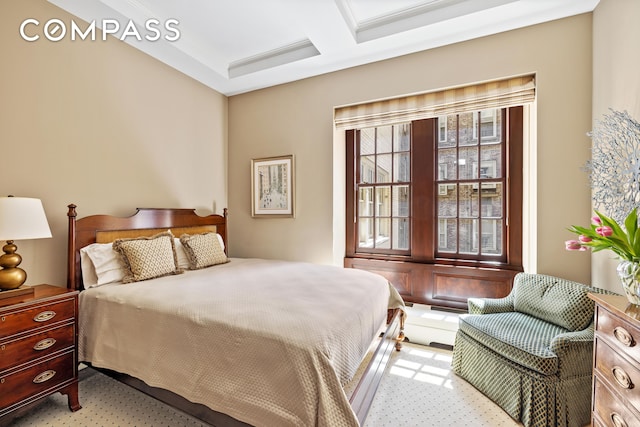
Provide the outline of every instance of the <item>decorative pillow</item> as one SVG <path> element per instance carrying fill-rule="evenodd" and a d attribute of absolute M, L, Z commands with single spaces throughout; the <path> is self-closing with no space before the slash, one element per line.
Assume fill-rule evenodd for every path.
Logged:
<path fill-rule="evenodd" d="M 95 243 L 80 249 L 81 261 L 81 265 L 84 287 L 88 288 L 103 285 L 109 283 L 122 281 L 125 274 L 123 266 L 118 253 L 114 251 L 112 244 L 108 243 Z"/>
<path fill-rule="evenodd" d="M 174 236 L 169 232 L 163 232 L 154 236 L 125 239 L 118 239 L 113 242 L 113 249 L 119 253 L 124 264 L 125 270 L 125 275 L 122 281 L 126 283 L 145 280 L 168 275 L 182 273 L 182 269 L 178 268 L 178 264 L 174 240 Z"/>
<path fill-rule="evenodd" d="M 213 232 L 198 234 L 191 235 L 185 234 L 180 237 L 180 240 L 183 245 L 189 262 L 189 266 L 191 270 L 199 269 L 210 266 L 225 263 L 229 261 L 220 242 L 219 235 Z"/>

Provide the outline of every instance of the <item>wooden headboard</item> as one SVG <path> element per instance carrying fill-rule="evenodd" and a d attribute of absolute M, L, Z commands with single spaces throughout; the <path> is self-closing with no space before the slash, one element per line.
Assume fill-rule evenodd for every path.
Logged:
<path fill-rule="evenodd" d="M 67 288 L 78 290 L 84 290 L 80 262 L 80 249 L 92 243 L 109 243 L 118 238 L 149 236 L 169 230 L 177 237 L 183 234 L 193 234 L 214 231 L 221 235 L 225 244 L 225 253 L 228 247 L 227 236 L 227 211 L 225 207 L 223 216 L 217 215 L 200 216 L 192 209 L 137 208 L 136 213 L 128 217 L 119 217 L 107 215 L 93 215 L 77 219 L 76 205 L 70 203 L 67 215 L 69 223 L 68 230 L 68 247 Z"/>

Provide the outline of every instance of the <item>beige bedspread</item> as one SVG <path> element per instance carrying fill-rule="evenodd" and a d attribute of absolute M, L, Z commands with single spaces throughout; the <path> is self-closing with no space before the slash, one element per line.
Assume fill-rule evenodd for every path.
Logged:
<path fill-rule="evenodd" d="M 80 296 L 79 358 L 96 366 L 123 372 L 138 378 L 150 385 L 170 390 L 192 401 L 256 426 L 357 426 L 358 422 L 341 387 L 353 376 L 385 319 L 387 309 L 404 305 L 394 288 L 382 277 L 365 271 L 310 264 L 256 259 L 233 259 L 229 263 L 180 275 L 129 284 L 111 284 L 83 291 Z"/>

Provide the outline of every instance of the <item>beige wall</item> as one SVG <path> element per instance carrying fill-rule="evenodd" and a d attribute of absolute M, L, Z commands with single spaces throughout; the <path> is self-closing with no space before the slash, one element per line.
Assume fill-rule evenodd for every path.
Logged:
<path fill-rule="evenodd" d="M 19 36 L 18 27 L 25 18 L 34 18 L 43 22 L 55 17 L 69 23 L 72 16 L 44 0 L 1 1 L 0 8 L 0 144 L 2 151 L 0 194 L 42 198 L 53 234 L 52 239 L 17 242 L 24 260 L 22 266 L 28 273 L 27 284 L 49 282 L 65 286 L 67 203 L 76 203 L 80 217 L 98 213 L 129 215 L 138 207 L 196 207 L 200 213 L 220 212 L 227 204 L 226 149 L 227 98 L 114 38 L 105 41 L 71 41 L 67 39 L 54 43 L 42 38 L 29 44 Z"/>
<path fill-rule="evenodd" d="M 601 0 L 593 14 L 593 77 L 593 122 L 601 119 L 603 114 L 607 114 L 610 108 L 621 111 L 627 111 L 636 121 L 640 120 L 640 58 L 637 54 L 640 37 L 640 27 L 637 22 L 640 17 L 640 3 L 636 0 Z M 618 262 L 610 251 L 593 254 L 592 267 L 592 278 L 595 285 L 622 293 L 623 291 L 615 272 Z"/>
<path fill-rule="evenodd" d="M 0 193 L 42 198 L 55 238 L 18 243 L 29 275 L 28 283 L 48 282 L 65 283 L 66 204 L 77 203 L 80 216 L 106 212 L 126 216 L 137 206 L 195 207 L 204 213 L 230 207 L 230 252 L 232 256 L 254 256 L 334 263 L 343 256 L 342 231 L 343 149 L 339 136 L 335 141 L 331 115 L 335 106 L 532 72 L 537 73 L 538 103 L 531 113 L 536 121 L 527 166 L 530 192 L 527 222 L 532 233 L 528 269 L 588 282 L 590 258 L 563 250 L 567 225 L 581 222 L 591 212 L 586 175 L 580 169 L 588 157 L 589 140 L 585 134 L 591 127 L 592 14 L 587 14 L 351 69 L 227 98 L 115 39 L 104 42 L 25 42 L 16 29 L 25 18 L 70 20 L 72 16 L 43 0 L 0 3 L 0 142 L 5 158 Z M 296 161 L 296 219 L 253 219 L 250 215 L 250 159 L 294 153 Z"/>
<path fill-rule="evenodd" d="M 571 238 L 565 228 L 589 216 L 590 209 L 588 180 L 581 168 L 589 157 L 589 140 L 586 133 L 591 127 L 592 43 L 592 14 L 578 16 L 354 68 L 275 87 L 231 97 L 229 101 L 229 200 L 232 255 L 279 258 L 329 263 L 341 258 L 344 252 L 343 236 L 331 232 L 343 223 L 340 191 L 344 186 L 341 137 L 337 135 L 335 146 L 332 119 L 335 106 L 465 84 L 532 72 L 537 74 L 537 106 L 531 113 L 538 124 L 530 131 L 535 138 L 527 156 L 527 225 L 531 233 L 527 269 L 583 281 L 589 281 L 589 256 L 564 251 L 564 240 Z M 297 214 L 295 219 L 255 219 L 250 216 L 250 164 L 251 158 L 295 154 L 297 173 Z"/>

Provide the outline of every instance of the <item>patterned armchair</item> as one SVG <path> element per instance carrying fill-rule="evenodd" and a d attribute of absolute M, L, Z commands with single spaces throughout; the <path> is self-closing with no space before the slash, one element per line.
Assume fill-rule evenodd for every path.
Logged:
<path fill-rule="evenodd" d="M 588 297 L 587 293 L 610 293 L 601 289 L 547 275 L 520 273 L 514 278 L 514 287 L 506 298 L 494 299 L 471 298 L 468 302 L 469 313 L 461 316 L 453 352 L 453 370 L 501 407 L 513 418 L 522 422 L 524 426 L 583 426 L 589 424 L 590 416 L 592 372 L 594 302 Z"/>

